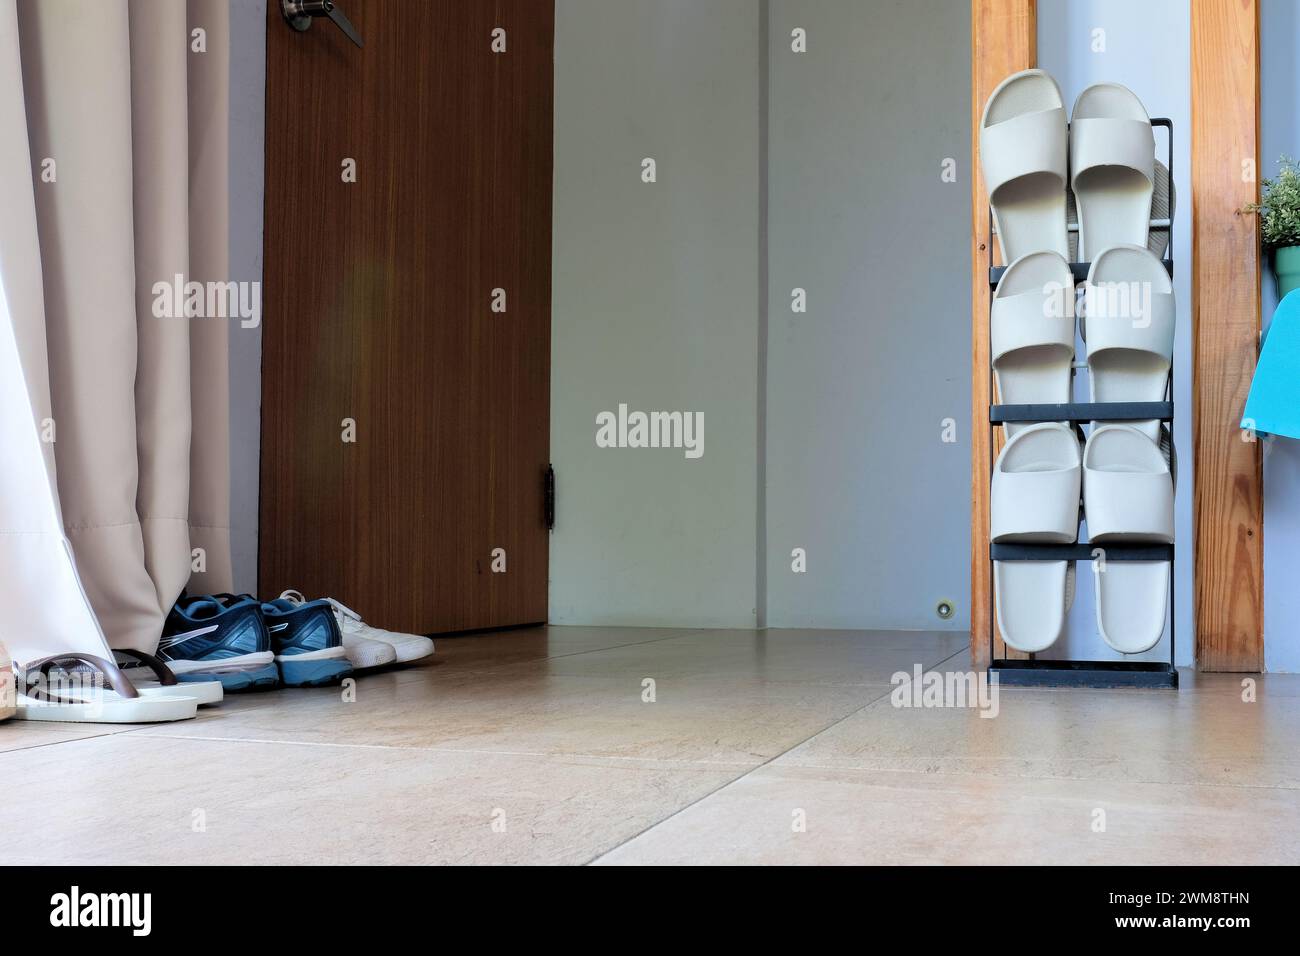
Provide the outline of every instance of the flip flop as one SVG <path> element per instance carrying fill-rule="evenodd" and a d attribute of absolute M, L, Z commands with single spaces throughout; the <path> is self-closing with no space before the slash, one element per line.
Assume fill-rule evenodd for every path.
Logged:
<path fill-rule="evenodd" d="M 136 650 L 114 649 L 114 659 L 123 674 L 141 697 L 192 697 L 200 707 L 218 703 L 224 698 L 221 682 L 213 680 L 188 682 L 181 683 L 163 661 L 151 655 Z M 96 666 L 86 662 L 78 654 L 61 658 L 53 658 L 41 663 L 42 673 L 66 684 L 76 682 L 79 687 L 98 684 L 100 673 Z"/>
<path fill-rule="evenodd" d="M 1058 423 L 1036 423 L 1020 431 L 1006 443 L 994 466 L 990 499 L 990 540 L 995 543 L 1074 543 L 1078 534 L 1081 471 L 1079 443 L 1072 429 Z M 1073 592 L 1070 560 L 1041 561 L 994 561 L 994 585 L 998 627 L 1004 641 L 1015 649 L 1033 654 L 1051 646 L 1062 633 Z"/>
<path fill-rule="evenodd" d="M 1014 261 L 1002 275 L 992 299 L 990 323 L 992 365 L 1000 404 L 1068 403 L 1071 397 L 1075 333 L 1075 293 L 1072 273 L 1066 259 L 1054 252 L 1033 252 Z M 1027 423 L 1005 423 L 1008 438 L 1029 427 Z"/>
<path fill-rule="evenodd" d="M 170 668 L 160 659 L 153 655 L 130 649 L 115 649 L 115 657 L 133 684 L 142 696 L 186 696 L 195 698 L 200 707 L 220 703 L 224 697 L 224 688 L 219 680 L 196 680 L 181 682 Z"/>
<path fill-rule="evenodd" d="M 1064 106 L 1057 83 L 1049 74 L 1035 68 L 1008 76 L 991 94 L 982 117 L 980 131 L 980 159 L 1004 263 L 1010 263 L 1031 252 L 1050 251 L 1068 256 L 1066 216 L 1067 124 Z"/>
<path fill-rule="evenodd" d="M 1092 262 L 1084 288 L 1084 315 L 1081 321 L 1090 373 L 1090 393 L 1092 402 L 1158 402 L 1166 400 L 1174 343 L 1176 312 L 1173 284 L 1161 260 L 1144 246 L 1116 246 L 1105 249 Z M 1153 441 L 1159 441 L 1160 424 L 1158 420 L 1128 422 Z M 1093 421 L 1094 426 L 1108 423 Z"/>
<path fill-rule="evenodd" d="M 1078 207 L 1079 223 L 1078 260 L 1089 261 L 1104 250 L 1117 245 L 1147 246 L 1154 188 L 1155 142 L 1149 115 L 1138 98 L 1124 86 L 1106 82 L 1084 89 L 1074 104 L 1070 128 L 1071 187 Z"/>
<path fill-rule="evenodd" d="M 79 653 L 62 655 L 30 663 L 26 671 L 23 685 L 18 688 L 16 718 L 22 720 L 106 723 L 144 723 L 167 722 L 195 717 L 198 704 L 193 696 L 140 694 L 112 661 L 92 655 Z M 64 665 L 73 661 L 88 667 L 89 671 L 73 673 L 64 670 Z"/>
<path fill-rule="evenodd" d="M 1170 468 L 1158 445 L 1139 429 L 1115 423 L 1092 429 L 1086 444 L 1083 459 L 1083 496 L 1090 543 L 1103 547 L 1108 543 L 1144 543 L 1171 544 L 1174 540 L 1174 487 Z M 1164 630 L 1171 562 L 1111 560 L 1098 567 L 1094 560 L 1095 604 L 1099 632 L 1108 645 L 1122 654 L 1145 652 L 1159 642 Z"/>

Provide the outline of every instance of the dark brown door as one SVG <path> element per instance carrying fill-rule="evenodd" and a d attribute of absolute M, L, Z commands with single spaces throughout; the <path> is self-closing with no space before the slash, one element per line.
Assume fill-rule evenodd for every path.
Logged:
<path fill-rule="evenodd" d="M 264 598 L 289 588 L 345 601 L 378 627 L 425 633 L 545 621 L 548 545 L 542 498 L 548 451 L 554 4 L 537 0 L 338 0 L 366 44 L 359 50 L 329 20 L 317 20 L 306 33 L 290 30 L 273 0 L 268 4 L 262 444 L 259 585 Z"/>

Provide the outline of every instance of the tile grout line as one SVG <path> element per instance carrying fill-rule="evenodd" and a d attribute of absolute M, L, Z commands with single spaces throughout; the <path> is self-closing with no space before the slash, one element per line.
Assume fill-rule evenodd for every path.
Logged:
<path fill-rule="evenodd" d="M 661 819 L 643 828 L 631 836 L 588 860 L 584 865 L 596 863 L 622 847 L 638 839 L 647 833 L 767 766 L 775 761 L 884 699 L 892 693 L 892 689 L 868 701 L 858 708 L 833 721 L 805 738 L 693 800 L 676 809 Z M 924 668 L 927 673 L 964 652 L 968 652 L 968 648 L 960 648 Z"/>

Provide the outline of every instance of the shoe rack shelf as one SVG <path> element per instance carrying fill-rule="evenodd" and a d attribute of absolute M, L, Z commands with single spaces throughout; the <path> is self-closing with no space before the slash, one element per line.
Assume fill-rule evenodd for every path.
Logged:
<path fill-rule="evenodd" d="M 1040 659 L 1032 653 L 1025 660 L 997 657 L 997 613 L 989 614 L 990 673 L 997 673 L 1000 683 L 1010 686 L 1043 686 L 1177 688 L 1178 674 L 1175 664 L 1175 545 L 1107 543 L 1103 546 L 1106 561 L 1170 561 L 1168 602 L 1168 661 L 1126 661 L 1115 651 L 1115 659 L 1096 660 Z M 992 404 L 989 408 L 989 462 L 995 467 L 997 458 L 995 439 L 1000 426 L 1009 422 L 1068 421 L 1082 439 L 1082 424 L 1096 420 L 1109 422 L 1158 420 L 1171 426 L 1175 417 L 1172 400 L 1162 402 L 1078 403 L 1013 405 Z M 1094 560 L 1094 544 L 1082 541 L 1071 544 L 989 544 L 990 565 L 995 561 Z M 1166 129 L 1165 173 L 1170 218 L 1150 220 L 1150 230 L 1168 236 L 1162 262 L 1171 278 L 1174 274 L 1172 225 L 1175 212 L 1173 188 L 1173 124 L 1168 118 L 1153 118 L 1152 127 Z M 992 265 L 994 230 L 991 208 L 989 212 L 989 287 L 994 290 L 1007 267 Z M 1077 284 L 1087 279 L 1091 262 L 1071 262 L 1070 267 Z M 990 395 L 997 395 L 991 367 L 988 368 Z M 1172 397 L 1174 377 L 1172 362 L 1167 394 Z"/>

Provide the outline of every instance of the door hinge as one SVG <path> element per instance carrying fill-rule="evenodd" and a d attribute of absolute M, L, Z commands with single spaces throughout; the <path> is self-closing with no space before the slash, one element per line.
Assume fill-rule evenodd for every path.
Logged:
<path fill-rule="evenodd" d="M 544 479 L 544 518 L 546 529 L 551 532 L 555 526 L 555 471 L 553 465 L 548 464 Z"/>

